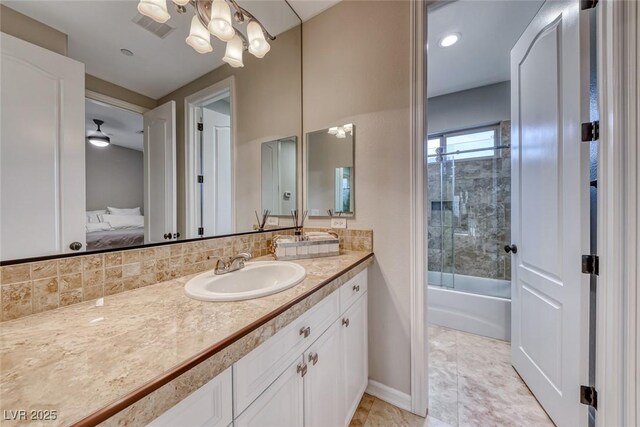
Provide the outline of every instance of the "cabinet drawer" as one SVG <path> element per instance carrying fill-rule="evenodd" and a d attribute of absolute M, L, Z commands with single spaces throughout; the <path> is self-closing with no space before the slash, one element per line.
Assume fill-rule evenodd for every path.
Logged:
<path fill-rule="evenodd" d="M 342 286 L 339 291 L 340 293 L 340 312 L 343 313 L 363 294 L 367 292 L 368 282 L 368 277 L 367 273 L 368 269 L 365 269 Z"/>
<path fill-rule="evenodd" d="M 232 385 L 232 368 L 230 367 L 163 414 L 147 425 L 153 427 L 173 427 L 177 426 L 190 427 L 226 427 L 233 421 L 231 391 Z"/>
<path fill-rule="evenodd" d="M 339 291 L 336 291 L 288 325 L 233 365 L 234 401 L 234 413 L 236 417 L 240 414 L 302 354 L 339 316 Z"/>

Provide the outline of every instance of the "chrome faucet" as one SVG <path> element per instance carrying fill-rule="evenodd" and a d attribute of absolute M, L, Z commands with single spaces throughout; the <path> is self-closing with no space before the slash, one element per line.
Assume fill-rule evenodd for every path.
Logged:
<path fill-rule="evenodd" d="M 224 258 L 215 256 L 208 256 L 207 259 L 215 259 L 216 263 L 215 267 L 214 274 L 219 275 L 225 274 L 239 270 L 245 267 L 245 262 L 252 258 L 250 254 L 246 252 L 243 252 L 228 258 Z"/>

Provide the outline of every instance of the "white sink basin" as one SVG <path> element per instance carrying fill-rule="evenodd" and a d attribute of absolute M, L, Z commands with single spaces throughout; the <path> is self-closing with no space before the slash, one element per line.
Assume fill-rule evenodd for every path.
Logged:
<path fill-rule="evenodd" d="M 280 261 L 258 261 L 246 263 L 244 269 L 221 275 L 215 275 L 213 270 L 201 274 L 188 281 L 185 286 L 185 293 L 188 297 L 204 301 L 237 301 L 261 297 L 277 293 L 294 286 L 304 280 L 306 273 L 305 268 L 292 262 Z"/>

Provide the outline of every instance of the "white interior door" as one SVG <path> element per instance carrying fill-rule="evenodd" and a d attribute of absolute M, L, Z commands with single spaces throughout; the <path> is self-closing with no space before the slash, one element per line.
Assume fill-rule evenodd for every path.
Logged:
<path fill-rule="evenodd" d="M 204 108 L 203 114 L 202 165 L 202 173 L 204 181 L 201 187 L 202 195 L 202 225 L 206 236 L 228 234 L 233 232 L 232 180 L 232 147 L 229 116 Z"/>
<path fill-rule="evenodd" d="M 79 242 L 84 250 L 86 241 L 85 208 L 84 64 L 11 36 L 1 33 L 1 74 L 0 197 L 0 258 L 4 260 L 71 252 L 70 243 Z"/>
<path fill-rule="evenodd" d="M 145 243 L 159 242 L 177 238 L 176 178 L 175 111 L 175 101 L 170 101 L 144 114 L 144 191 Z"/>
<path fill-rule="evenodd" d="M 262 184 L 261 188 L 262 194 L 261 198 L 262 204 L 261 208 L 269 210 L 277 215 L 281 213 L 278 203 L 278 195 L 280 191 L 279 184 L 279 176 L 278 153 L 279 141 L 270 141 L 261 145 L 261 170 Z"/>
<path fill-rule="evenodd" d="M 587 380 L 588 359 L 587 321 L 589 282 L 588 276 L 581 273 L 581 255 L 589 250 L 589 218 L 588 145 L 581 143 L 580 124 L 587 110 L 588 92 L 581 92 L 588 75 L 582 68 L 581 26 L 588 23 L 580 17 L 578 0 L 566 1 L 547 1 L 511 51 L 512 177 L 512 238 L 518 249 L 512 260 L 512 359 L 513 365 L 555 423 L 560 427 L 585 425 L 587 409 L 579 403 L 579 386 Z"/>

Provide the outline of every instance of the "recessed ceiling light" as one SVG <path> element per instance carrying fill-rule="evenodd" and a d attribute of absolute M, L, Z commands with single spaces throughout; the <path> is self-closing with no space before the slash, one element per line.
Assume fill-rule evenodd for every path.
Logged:
<path fill-rule="evenodd" d="M 459 41 L 461 36 L 457 33 L 454 33 L 447 35 L 444 37 L 439 41 L 439 45 L 442 47 L 449 47 L 453 45 Z"/>
<path fill-rule="evenodd" d="M 132 56 L 134 55 L 133 52 L 127 49 L 123 48 L 124 49 L 120 49 L 120 52 L 126 56 Z"/>

